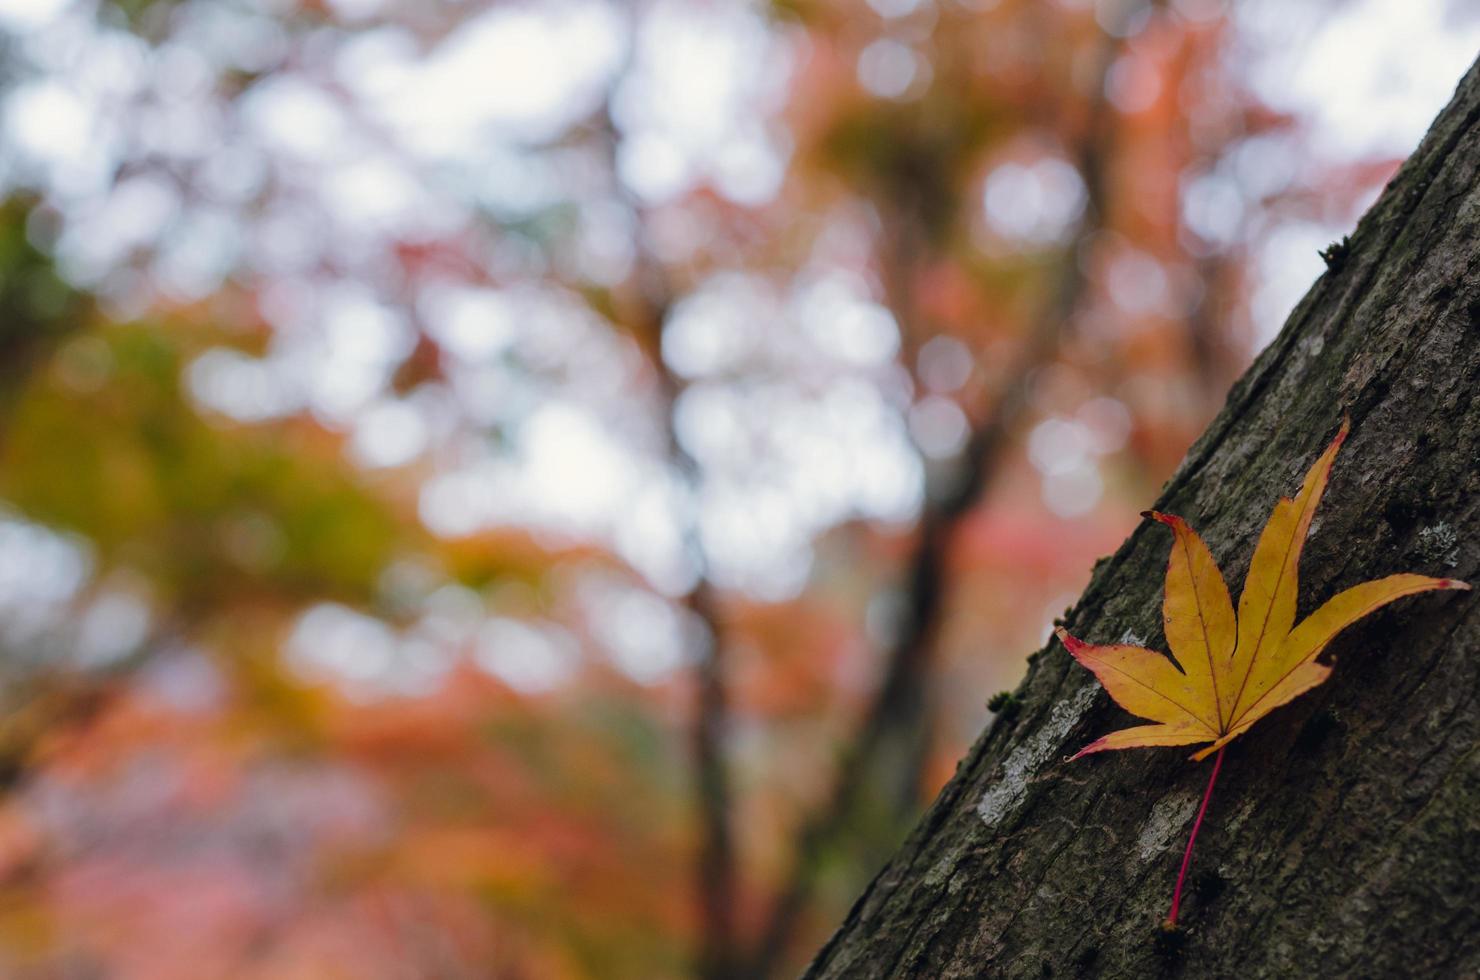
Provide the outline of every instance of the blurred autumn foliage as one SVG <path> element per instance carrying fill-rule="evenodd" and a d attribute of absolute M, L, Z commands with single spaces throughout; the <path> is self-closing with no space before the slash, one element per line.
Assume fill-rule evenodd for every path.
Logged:
<path fill-rule="evenodd" d="M 1291 227 L 1341 228 L 1394 167 L 1392 154 L 1313 157 L 1302 119 L 1264 101 L 1243 70 L 1250 34 L 1214 0 L 790 0 L 774 3 L 348 0 L 89 2 L 3 3 L 0 256 L 0 974 L 17 977 L 618 977 L 782 975 L 803 964 L 945 778 L 1099 557 L 1114 549 L 1286 309 L 1259 310 L 1262 250 Z"/>

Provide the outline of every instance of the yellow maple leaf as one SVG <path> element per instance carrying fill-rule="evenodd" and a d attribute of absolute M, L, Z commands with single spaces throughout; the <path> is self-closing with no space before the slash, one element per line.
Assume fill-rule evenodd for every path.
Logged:
<path fill-rule="evenodd" d="M 1155 723 L 1109 733 L 1081 749 L 1073 758 L 1102 751 L 1140 747 L 1209 744 L 1192 756 L 1193 761 L 1218 753 L 1184 853 L 1165 929 L 1176 931 L 1182 892 L 1197 837 L 1222 763 L 1224 747 L 1265 715 L 1325 681 L 1333 668 L 1315 661 L 1339 631 L 1382 606 L 1404 596 L 1435 589 L 1468 589 L 1466 582 L 1403 573 L 1357 585 L 1336 595 L 1295 626 L 1300 554 L 1336 456 L 1350 429 L 1346 419 L 1332 443 L 1310 468 L 1296 497 L 1280 499 L 1258 540 L 1236 614 L 1225 581 L 1205 543 L 1182 518 L 1155 512 L 1145 514 L 1171 528 L 1174 536 L 1165 583 L 1163 613 L 1165 635 L 1176 662 L 1155 651 L 1132 645 L 1098 646 L 1082 642 L 1060 627 L 1056 633 L 1074 658 L 1095 674 L 1112 698 L 1129 712 Z"/>
<path fill-rule="evenodd" d="M 1168 526 L 1175 534 L 1166 576 L 1163 612 L 1165 637 L 1177 664 L 1155 651 L 1131 645 L 1098 646 L 1082 642 L 1060 627 L 1056 632 L 1073 657 L 1095 674 L 1112 698 L 1127 711 L 1156 723 L 1112 732 L 1081 749 L 1074 758 L 1105 750 L 1212 743 L 1191 756 L 1197 761 L 1222 748 L 1270 712 L 1325 681 L 1333 669 L 1315 660 L 1339 631 L 1378 608 L 1401 597 L 1435 589 L 1468 589 L 1469 585 L 1453 579 L 1399 574 L 1357 585 L 1336 595 L 1295 626 L 1299 556 L 1336 456 L 1350 429 L 1346 420 L 1328 448 L 1310 468 L 1296 497 L 1279 500 L 1258 541 L 1235 617 L 1227 586 L 1207 546 L 1182 518 L 1150 511 L 1146 515 Z"/>

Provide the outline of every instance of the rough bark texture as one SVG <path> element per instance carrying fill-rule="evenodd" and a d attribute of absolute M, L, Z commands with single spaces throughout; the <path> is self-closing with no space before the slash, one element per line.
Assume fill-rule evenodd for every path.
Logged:
<path fill-rule="evenodd" d="M 1480 593 L 1452 592 L 1407 598 L 1344 632 L 1328 651 L 1340 663 L 1329 683 L 1276 712 L 1230 747 L 1194 860 L 1180 946 L 1157 942 L 1186 835 L 1209 770 L 1178 748 L 1109 753 L 1068 764 L 1064 757 L 1098 735 L 1131 722 L 1056 642 L 1034 656 L 1019 692 L 1022 714 L 988 728 L 899 853 L 866 891 L 808 971 L 814 977 L 952 976 L 1059 977 L 1476 976 L 1480 966 Z M 1225 407 L 1167 485 L 1155 507 L 1189 518 L 1209 542 L 1237 596 L 1256 539 L 1277 496 L 1288 495 L 1348 411 L 1354 430 L 1338 460 L 1302 562 L 1300 616 L 1347 585 L 1398 571 L 1480 579 L 1480 71 L 1477 64 L 1419 147 L 1292 315 L 1284 330 L 1233 389 Z M 1161 650 L 1160 597 L 1170 538 L 1146 525 L 1098 567 L 1068 623 L 1077 636 L 1108 643 L 1132 634 Z"/>

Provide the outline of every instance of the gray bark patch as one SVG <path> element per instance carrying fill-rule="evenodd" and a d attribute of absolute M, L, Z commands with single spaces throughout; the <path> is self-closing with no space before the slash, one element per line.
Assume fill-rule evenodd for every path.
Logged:
<path fill-rule="evenodd" d="M 1013 749 L 1002 765 L 1001 775 L 984 794 L 977 807 L 977 813 L 988 828 L 994 828 L 1015 810 L 1022 801 L 1029 781 L 1042 765 L 1057 754 L 1064 739 L 1086 712 L 1102 688 L 1095 680 L 1070 697 L 1055 704 L 1047 721 L 1024 742 Z"/>
<path fill-rule="evenodd" d="M 1142 830 L 1137 843 L 1139 854 L 1143 861 L 1153 859 L 1168 849 L 1190 823 L 1200 803 L 1200 798 L 1194 793 L 1176 793 L 1163 798 L 1153 807 L 1152 812 Z"/>

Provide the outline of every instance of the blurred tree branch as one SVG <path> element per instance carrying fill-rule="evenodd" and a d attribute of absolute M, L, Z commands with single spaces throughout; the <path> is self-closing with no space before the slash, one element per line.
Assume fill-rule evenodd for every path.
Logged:
<path fill-rule="evenodd" d="M 643 243 L 640 232 L 635 235 L 633 286 L 625 296 L 620 315 L 631 326 L 655 375 L 666 450 L 670 464 L 684 485 L 686 514 L 682 520 L 683 543 L 690 561 L 695 563 L 695 584 L 681 599 L 683 606 L 705 626 L 706 640 L 693 651 L 696 689 L 692 720 L 691 745 L 700 840 L 695 885 L 699 902 L 701 934 L 696 966 L 698 975 L 709 980 L 725 980 L 738 976 L 739 946 L 734 913 L 738 888 L 737 862 L 732 827 L 733 797 L 724 744 L 730 711 L 723 625 L 693 510 L 700 477 L 698 464 L 681 444 L 675 429 L 675 405 L 683 384 L 663 359 L 662 338 L 675 295 L 665 267 Z M 608 100 L 597 115 L 594 128 L 607 158 L 613 189 L 641 229 L 644 207 L 622 184 L 617 174 L 616 155 L 619 139 Z"/>
<path fill-rule="evenodd" d="M 1121 45 L 1108 36 L 1097 51 L 1096 85 L 1086 126 L 1072 157 L 1085 185 L 1086 203 L 1080 222 L 1061 251 L 1048 294 L 993 405 L 974 424 L 951 481 L 928 494 L 905 575 L 906 615 L 886 656 L 880 684 L 862 716 L 857 735 L 845 749 L 825 805 L 799 828 L 793 862 L 757 943 L 747 973 L 758 978 L 776 972 L 797 929 L 827 855 L 850 830 L 869 786 L 881 786 L 890 836 L 897 838 L 917 810 L 921 778 L 931 736 L 928 680 L 949 587 L 944 566 L 954 532 L 996 477 L 1002 457 L 1029 397 L 1035 370 L 1051 359 L 1087 287 L 1081 252 L 1103 225 L 1105 214 L 1105 170 L 1116 132 L 1111 109 L 1104 96 L 1104 78 Z M 912 285 L 920 235 L 911 232 L 921 220 L 905 202 L 885 228 L 894 232 L 884 256 L 889 303 L 907 341 L 918 329 Z"/>

